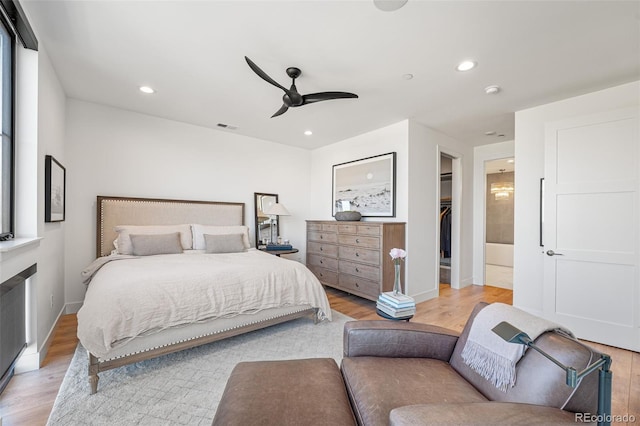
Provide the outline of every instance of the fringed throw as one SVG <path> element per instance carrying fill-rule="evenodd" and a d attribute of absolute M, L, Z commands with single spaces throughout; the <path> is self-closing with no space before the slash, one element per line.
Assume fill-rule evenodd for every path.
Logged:
<path fill-rule="evenodd" d="M 461 355 L 466 364 L 501 391 L 505 392 L 516 384 L 516 365 L 526 349 L 525 345 L 510 343 L 505 341 L 491 330 L 502 321 L 506 321 L 523 331 L 533 340 L 546 331 L 560 329 L 573 336 L 569 330 L 563 328 L 557 324 L 535 316 L 506 304 L 494 303 L 482 309 L 474 319 L 464 348 Z"/>

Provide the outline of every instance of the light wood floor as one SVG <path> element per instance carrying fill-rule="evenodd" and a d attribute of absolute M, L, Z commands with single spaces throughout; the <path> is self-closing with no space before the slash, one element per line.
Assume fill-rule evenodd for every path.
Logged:
<path fill-rule="evenodd" d="M 65 315 L 61 319 L 50 349 L 41 369 L 15 376 L 0 397 L 0 414 L 3 426 L 36 426 L 45 425 L 64 375 L 74 353 L 77 343 L 76 332 L 77 324 L 75 315 Z M 447 285 L 442 285 L 440 297 L 422 303 L 417 306 L 417 312 L 412 321 L 434 324 L 461 331 L 473 307 L 480 301 L 512 304 L 512 291 L 491 287 L 471 286 L 461 290 L 453 290 Z M 640 354 L 593 343 L 594 347 L 611 355 L 613 360 L 612 369 L 614 373 L 613 406 L 613 413 L 635 415 L 636 424 L 640 424 Z M 356 319 L 380 319 L 375 312 L 375 303 L 327 287 L 327 292 L 332 308 Z"/>

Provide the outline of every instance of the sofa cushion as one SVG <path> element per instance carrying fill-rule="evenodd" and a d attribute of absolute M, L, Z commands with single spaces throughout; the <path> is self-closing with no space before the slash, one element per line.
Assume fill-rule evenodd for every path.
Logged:
<path fill-rule="evenodd" d="M 390 414 L 390 426 L 441 425 L 460 425 L 473 426 L 496 425 L 543 425 L 547 426 L 558 425 L 576 424 L 575 414 L 555 408 L 535 405 L 514 403 L 482 402 L 480 403 L 464 403 L 452 405 L 447 403 L 437 404 L 405 406 L 392 410 Z"/>
<path fill-rule="evenodd" d="M 253 424 L 281 426 L 291 426 L 319 424 L 334 425 L 355 425 L 355 421 L 338 366 L 333 358 L 319 358 L 278 361 L 239 362 L 230 375 L 214 418 L 213 425 L 228 426 L 244 426 Z"/>
<path fill-rule="evenodd" d="M 593 373 L 583 379 L 576 390 L 566 385 L 566 377 L 564 371 L 532 349 L 528 349 L 516 366 L 516 385 L 504 392 L 498 389 L 472 369 L 463 361 L 461 353 L 466 343 L 472 322 L 478 312 L 488 305 L 483 303 L 475 307 L 460 336 L 453 352 L 450 362 L 451 366 L 465 379 L 490 400 L 500 402 L 515 402 L 554 407 L 576 412 L 596 412 L 597 406 L 597 374 Z M 597 358 L 598 354 L 581 344 L 553 332 L 546 332 L 536 339 L 535 343 L 543 349 L 566 365 L 571 366 L 580 371 Z"/>
<path fill-rule="evenodd" d="M 341 369 L 354 412 L 360 424 L 367 425 L 387 425 L 391 409 L 408 405 L 432 403 L 486 402 L 486 398 L 467 382 L 446 362 L 433 359 L 421 358 L 352 357 L 343 359 Z"/>

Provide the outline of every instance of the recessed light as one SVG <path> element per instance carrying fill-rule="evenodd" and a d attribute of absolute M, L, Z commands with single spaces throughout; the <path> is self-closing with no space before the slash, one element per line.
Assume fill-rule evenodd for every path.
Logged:
<path fill-rule="evenodd" d="M 309 136 L 310 136 L 314 133 L 310 130 L 306 130 L 305 132 L 304 130 L 304 135 Z"/>
<path fill-rule="evenodd" d="M 496 131 L 488 131 L 484 133 L 486 134 L 484 135 L 491 136 L 496 134 Z"/>
<path fill-rule="evenodd" d="M 410 80 L 414 78 L 414 75 L 410 73 L 406 73 L 408 74 L 405 74 L 401 77 L 405 80 Z"/>
<path fill-rule="evenodd" d="M 407 2 L 407 0 L 374 0 L 374 5 L 379 9 L 386 12 L 389 12 L 397 10 L 403 7 Z"/>
<path fill-rule="evenodd" d="M 471 70 L 477 66 L 477 62 L 469 60 L 465 60 L 460 63 L 456 68 L 458 71 L 462 71 L 462 72 Z"/>
<path fill-rule="evenodd" d="M 484 90 L 486 94 L 490 95 L 491 94 L 496 94 L 501 90 L 499 86 L 495 85 L 490 85 L 492 86 L 487 86 Z"/>
<path fill-rule="evenodd" d="M 148 86 L 140 86 L 139 89 L 142 92 L 147 94 L 151 94 L 155 93 L 155 90 L 152 88 Z"/>

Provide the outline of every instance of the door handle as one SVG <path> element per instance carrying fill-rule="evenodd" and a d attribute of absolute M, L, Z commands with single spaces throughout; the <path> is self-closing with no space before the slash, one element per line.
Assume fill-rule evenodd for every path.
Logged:
<path fill-rule="evenodd" d="M 563 256 L 564 254 L 554 252 L 553 250 L 549 250 L 545 253 L 549 256 Z"/>

